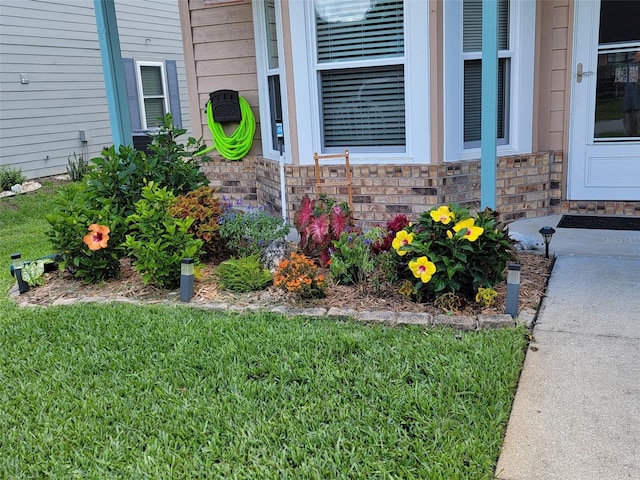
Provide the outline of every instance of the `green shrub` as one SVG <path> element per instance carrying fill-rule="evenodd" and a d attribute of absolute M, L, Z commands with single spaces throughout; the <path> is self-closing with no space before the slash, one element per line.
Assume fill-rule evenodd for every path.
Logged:
<path fill-rule="evenodd" d="M 175 139 L 185 131 L 173 126 L 169 115 L 164 118 L 164 124 L 154 139 L 152 154 L 147 155 L 128 146 L 104 148 L 101 156 L 93 159 L 82 182 L 60 193 L 53 212 L 46 217 L 53 229 L 48 235 L 57 251 L 63 252 L 67 269 L 86 282 L 95 282 L 118 276 L 120 269 L 119 259 L 125 254 L 122 244 L 133 223 L 125 223 L 126 218 L 136 213 L 136 204 L 141 198 L 143 189 L 147 182 L 163 185 L 170 191 L 182 194 L 209 183 L 192 155 L 183 145 L 176 144 Z M 108 246 L 97 250 L 90 250 L 82 241 L 90 225 L 105 225 L 110 229 Z M 199 149 L 198 142 L 190 138 L 187 147 L 195 151 Z M 158 214 L 163 220 L 166 215 L 166 208 Z M 151 282 L 152 274 L 146 279 Z"/>
<path fill-rule="evenodd" d="M 147 148 L 152 152 L 148 155 L 131 147 L 122 145 L 117 150 L 115 146 L 103 149 L 102 156 L 92 159 L 92 166 L 86 177 L 86 181 L 90 195 L 98 200 L 111 199 L 124 218 L 134 212 L 134 205 L 141 197 L 142 190 L 147 182 L 153 182 L 166 187 L 176 195 L 185 194 L 204 185 L 208 185 L 208 181 L 191 153 L 186 150 L 184 146 L 175 142 L 175 138 L 186 131 L 171 125 L 171 116 L 167 115 L 164 120 L 164 125 L 154 137 L 152 144 Z M 200 146 L 194 139 L 189 138 L 187 147 L 192 148 Z"/>
<path fill-rule="evenodd" d="M 13 185 L 17 184 L 21 184 L 25 181 L 26 177 L 22 173 L 21 169 L 17 168 L 9 167 L 0 167 L 0 192 L 10 189 Z"/>
<path fill-rule="evenodd" d="M 228 203 L 220 218 L 220 237 L 233 256 L 243 257 L 258 254 L 272 241 L 286 236 L 289 232 L 289 227 L 283 220 L 268 213 L 262 208 L 251 208 L 246 211 L 235 209 Z"/>
<path fill-rule="evenodd" d="M 192 137 L 188 137 L 186 145 L 177 142 L 176 139 L 186 133 L 187 130 L 173 125 L 171 114 L 166 114 L 159 132 L 153 135 L 152 143 L 147 146 L 147 166 L 153 172 L 153 176 L 147 178 L 168 187 L 176 195 L 183 195 L 200 187 L 209 185 L 209 181 L 200 169 L 201 162 L 209 157 L 195 155 L 206 146 L 201 139 L 197 140 Z"/>
<path fill-rule="evenodd" d="M 264 288 L 271 283 L 272 279 L 270 272 L 262 267 L 258 255 L 252 255 L 247 257 L 235 258 L 224 261 L 217 268 L 216 273 L 223 288 L 236 292 L 242 293 L 259 290 Z"/>
<path fill-rule="evenodd" d="M 496 222 L 496 213 L 488 209 L 480 213 L 474 218 L 467 209 L 454 205 L 431 209 L 420 215 L 418 223 L 407 227 L 396 234 L 393 244 L 400 267 L 401 276 L 413 280 L 413 289 L 411 295 L 418 301 L 430 300 L 446 293 L 451 293 L 473 300 L 479 288 L 491 288 L 501 281 L 507 261 L 511 258 L 512 248 L 504 226 Z"/>
<path fill-rule="evenodd" d="M 197 259 L 203 240 L 195 239 L 189 231 L 194 219 L 178 219 L 171 216 L 168 212 L 168 208 L 173 204 L 175 197 L 165 186 L 161 188 L 153 182 L 149 182 L 142 190 L 142 198 L 135 205 L 135 213 L 127 217 L 126 221 L 130 234 L 126 235 L 124 246 L 129 254 L 134 258 L 133 264 L 137 271 L 142 274 L 144 283 L 173 288 L 179 284 L 181 259 L 188 257 Z"/>
<path fill-rule="evenodd" d="M 212 257 L 219 256 L 226 250 L 220 239 L 220 224 L 219 220 L 223 210 L 220 200 L 215 194 L 215 190 L 209 186 L 204 186 L 184 195 L 177 196 L 174 203 L 169 209 L 169 214 L 177 218 L 192 218 L 193 222 L 189 230 L 195 237 L 203 241 L 203 254 Z"/>
<path fill-rule="evenodd" d="M 81 279 L 86 283 L 95 283 L 119 276 L 120 270 L 120 264 L 119 260 L 122 255 L 121 243 L 124 238 L 124 223 L 122 217 L 113 213 L 111 201 L 105 200 L 101 203 L 97 202 L 87 194 L 86 183 L 74 183 L 62 187 L 54 201 L 53 211 L 44 217 L 52 228 L 46 233 L 55 251 L 62 253 L 66 269 L 76 277 Z M 89 228 L 95 225 L 106 226 L 109 230 L 106 246 L 92 250 L 84 240 L 91 233 Z"/>

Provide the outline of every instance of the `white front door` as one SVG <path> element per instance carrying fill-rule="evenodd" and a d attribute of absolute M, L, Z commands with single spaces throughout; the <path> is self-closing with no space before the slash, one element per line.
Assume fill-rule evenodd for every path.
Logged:
<path fill-rule="evenodd" d="M 639 81 L 640 65 L 640 1 L 608 0 L 576 0 L 575 5 L 570 128 L 569 143 L 568 200 L 640 200 L 640 85 Z"/>

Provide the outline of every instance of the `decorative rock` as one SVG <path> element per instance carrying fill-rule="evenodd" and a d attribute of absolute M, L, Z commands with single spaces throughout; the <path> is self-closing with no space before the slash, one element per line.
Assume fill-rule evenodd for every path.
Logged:
<path fill-rule="evenodd" d="M 523 250 L 544 249 L 544 243 L 541 238 L 527 235 L 517 232 L 513 232 L 509 231 L 509 238 L 514 242 L 514 248 L 517 250 Z"/>
<path fill-rule="evenodd" d="M 82 297 L 78 299 L 77 300 L 78 303 L 106 303 L 110 300 L 109 299 L 102 297 Z"/>
<path fill-rule="evenodd" d="M 433 325 L 435 326 L 440 325 L 444 326 L 448 326 L 455 329 L 464 330 L 477 330 L 477 323 L 476 318 L 472 317 L 440 314 L 433 317 Z"/>
<path fill-rule="evenodd" d="M 13 185 L 9 191 L 0 192 L 0 198 L 4 197 L 13 196 L 17 194 L 21 194 L 26 193 L 37 190 L 43 186 L 39 183 L 34 181 L 28 181 L 20 184 Z"/>
<path fill-rule="evenodd" d="M 198 308 L 200 308 L 217 311 L 225 311 L 229 309 L 229 305 L 226 303 L 219 302 L 217 303 L 209 303 L 201 305 L 197 305 Z"/>
<path fill-rule="evenodd" d="M 71 305 L 79 301 L 75 298 L 60 298 L 55 300 L 52 304 L 52 306 L 56 306 Z"/>
<path fill-rule="evenodd" d="M 334 307 L 331 307 L 327 313 L 327 316 L 335 318 L 356 318 L 358 311 L 351 309 L 346 309 Z"/>
<path fill-rule="evenodd" d="M 326 315 L 327 310 L 323 308 L 286 308 L 284 314 L 292 316 L 302 316 L 321 317 Z"/>
<path fill-rule="evenodd" d="M 416 325 L 431 326 L 433 322 L 433 315 L 429 313 L 412 312 L 409 312 L 398 315 L 397 322 L 398 325 Z"/>
<path fill-rule="evenodd" d="M 537 313 L 538 313 L 535 309 L 531 309 L 527 308 L 520 311 L 518 315 L 515 320 L 517 324 L 523 324 L 527 328 L 532 328 L 534 324 L 537 317 Z"/>
<path fill-rule="evenodd" d="M 398 320 L 398 315 L 396 312 L 384 311 L 359 311 L 354 318 L 361 321 L 367 322 L 371 322 L 382 323 L 390 325 L 396 325 Z"/>
<path fill-rule="evenodd" d="M 508 314 L 502 314 L 490 315 L 482 314 L 478 316 L 478 329 L 492 329 L 508 327 L 514 327 L 515 323 L 514 319 Z"/>
<path fill-rule="evenodd" d="M 291 252 L 290 243 L 284 238 L 272 240 L 262 252 L 260 260 L 262 266 L 270 271 L 272 274 L 275 273 L 281 261 L 287 258 Z"/>

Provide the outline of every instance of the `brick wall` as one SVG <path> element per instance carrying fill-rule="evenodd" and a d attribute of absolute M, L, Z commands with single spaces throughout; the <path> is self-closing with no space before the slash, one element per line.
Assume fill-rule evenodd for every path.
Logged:
<path fill-rule="evenodd" d="M 241 161 L 228 161 L 218 157 L 202 165 L 202 170 L 210 181 L 210 186 L 216 189 L 219 195 L 234 200 L 241 200 L 245 206 L 258 206 L 258 201 L 256 175 L 256 157 L 247 156 Z"/>
<path fill-rule="evenodd" d="M 400 212 L 414 219 L 426 210 L 442 204 L 455 203 L 474 209 L 480 208 L 480 160 L 431 165 L 352 165 L 352 183 L 355 218 L 360 225 L 367 227 L 384 222 Z M 536 154 L 498 158 L 497 170 L 497 208 L 503 220 L 542 216 L 560 212 L 562 165 L 557 159 L 558 154 L 545 152 Z M 233 162 L 218 159 L 204 165 L 203 169 L 219 194 L 240 201 L 247 205 L 267 207 L 277 214 L 281 213 L 279 162 L 257 157 L 248 157 L 241 161 Z M 288 214 L 291 218 L 305 193 L 315 198 L 315 173 L 313 165 L 286 165 L 285 170 Z M 322 165 L 321 172 L 322 178 L 345 178 L 344 165 Z M 322 191 L 341 201 L 347 201 L 347 188 L 325 186 Z"/>

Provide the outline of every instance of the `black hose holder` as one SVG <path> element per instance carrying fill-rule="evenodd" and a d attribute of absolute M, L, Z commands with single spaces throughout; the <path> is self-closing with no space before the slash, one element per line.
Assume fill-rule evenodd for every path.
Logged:
<path fill-rule="evenodd" d="M 239 96 L 237 91 L 229 90 L 218 90 L 209 94 L 212 111 L 214 120 L 219 123 L 232 122 L 240 122 L 242 117 L 239 100 Z"/>

